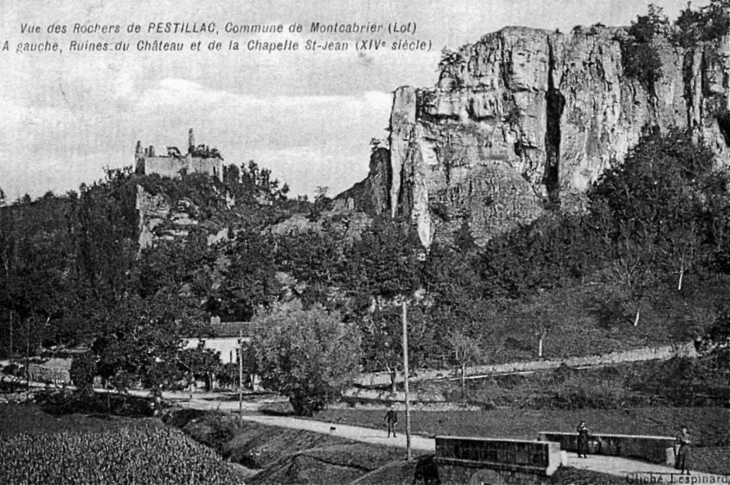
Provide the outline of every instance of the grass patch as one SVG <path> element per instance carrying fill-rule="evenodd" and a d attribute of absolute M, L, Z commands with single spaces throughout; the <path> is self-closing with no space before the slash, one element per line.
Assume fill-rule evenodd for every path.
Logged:
<path fill-rule="evenodd" d="M 699 448 L 692 451 L 692 454 L 690 466 L 694 469 L 700 470 L 722 475 L 730 476 L 730 447 L 712 447 L 708 448 Z"/>
<path fill-rule="evenodd" d="M 181 410 L 170 414 L 167 423 L 181 429 L 192 438 L 219 451 L 223 457 L 252 469 L 262 470 L 263 475 L 250 483 L 301 483 L 322 483 L 317 481 L 311 481 L 298 475 L 298 470 L 314 468 L 325 474 L 320 463 L 328 463 L 341 472 L 340 478 L 355 474 L 359 476 L 402 457 L 402 450 L 359 443 L 339 437 L 306 431 L 268 426 L 250 422 L 241 422 L 234 416 L 224 413 L 193 410 Z M 299 478 L 292 479 L 292 474 Z"/>
<path fill-rule="evenodd" d="M 679 342 L 687 342 L 704 333 L 716 317 L 718 306 L 723 303 L 730 288 L 730 277 L 726 275 L 687 275 L 682 291 L 676 291 L 676 281 L 667 281 L 650 290 L 643 300 L 640 324 L 636 328 L 632 325 L 635 308 L 626 291 L 610 281 L 609 277 L 598 274 L 593 280 L 542 293 L 528 303 L 517 301 L 506 301 L 494 308 L 489 321 L 484 323 L 484 330 L 500 335 L 503 343 L 498 353 L 489 348 L 489 353 L 493 355 L 489 363 L 502 363 L 537 359 L 538 339 L 533 323 L 541 321 L 549 330 L 544 342 L 544 357 L 550 359 L 602 354 L 647 346 L 667 345 Z"/>
<path fill-rule="evenodd" d="M 78 414 L 55 416 L 44 411 L 41 406 L 30 404 L 18 405 L 12 404 L 0 405 L 0 438 L 8 438 L 21 433 L 52 433 L 76 431 L 89 432 L 98 432 L 113 428 L 132 428 L 140 426 L 145 427 L 160 421 L 148 418 L 144 419 L 130 419 L 101 414 L 84 415 Z"/>
<path fill-rule="evenodd" d="M 639 407 L 613 410 L 603 410 L 587 409 L 575 411 L 548 409 L 539 410 L 501 409 L 477 412 L 469 411 L 411 411 L 412 432 L 429 436 L 437 435 L 477 436 L 499 438 L 535 439 L 539 431 L 558 431 L 573 432 L 579 420 L 585 420 L 593 432 L 600 433 L 638 434 L 674 436 L 681 425 L 686 424 L 694 436 L 695 444 L 700 447 L 730 447 L 730 409 L 718 408 Z M 385 430 L 382 423 L 384 411 L 345 409 L 331 409 L 322 412 L 317 418 L 328 421 Z"/>
<path fill-rule="evenodd" d="M 625 477 L 620 477 L 584 470 L 580 470 L 573 468 L 560 468 L 549 478 L 547 483 L 551 485 L 594 485 L 598 484 L 605 485 L 621 484 L 626 485 L 627 482 Z"/>
<path fill-rule="evenodd" d="M 552 408 L 574 410 L 587 409 L 618 409 L 633 407 L 658 405 L 687 407 L 718 406 L 722 407 L 730 404 L 730 392 L 727 388 L 728 374 L 713 368 L 707 359 L 677 358 L 665 361 L 640 362 L 593 369 L 578 370 L 563 366 L 553 371 L 539 372 L 528 375 L 510 375 L 468 380 L 466 388 L 462 389 L 457 381 L 414 382 L 413 389 L 417 392 L 430 392 L 444 395 L 449 401 L 476 404 L 487 409 L 501 408 L 546 409 Z"/>
<path fill-rule="evenodd" d="M 154 414 L 153 402 L 150 398 L 121 393 L 94 393 L 88 394 L 81 392 L 68 392 L 53 390 L 45 390 L 34 394 L 33 401 L 40 406 L 45 412 L 55 415 L 84 414 L 104 414 L 131 417 L 148 417 Z"/>
<path fill-rule="evenodd" d="M 536 439 L 539 431 L 556 431 L 573 432 L 579 420 L 585 420 L 592 431 L 596 433 L 637 434 L 674 436 L 681 425 L 687 425 L 695 440 L 695 449 L 693 453 L 693 467 L 698 470 L 713 473 L 726 473 L 730 466 L 730 409 L 716 408 L 639 407 L 611 410 L 587 409 L 576 411 L 550 409 L 538 410 L 500 409 L 480 412 L 458 411 L 441 412 L 415 411 L 411 412 L 411 428 L 413 433 L 429 436 L 442 435 L 526 439 Z M 319 414 L 319 419 L 337 423 L 364 426 L 385 431 L 382 424 L 384 411 L 345 409 L 330 409 Z M 402 418 L 399 426 L 402 433 L 405 425 Z"/>

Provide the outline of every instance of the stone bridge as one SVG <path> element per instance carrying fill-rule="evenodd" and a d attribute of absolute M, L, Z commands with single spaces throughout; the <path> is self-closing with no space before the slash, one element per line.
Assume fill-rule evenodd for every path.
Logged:
<path fill-rule="evenodd" d="M 439 478 L 442 483 L 488 484 L 497 485 L 512 483 L 535 483 L 535 475 L 547 477 L 555 473 L 561 464 L 561 452 L 559 443 L 522 440 L 469 437 L 437 436 L 435 440 L 436 450 L 434 461 L 437 465 Z"/>

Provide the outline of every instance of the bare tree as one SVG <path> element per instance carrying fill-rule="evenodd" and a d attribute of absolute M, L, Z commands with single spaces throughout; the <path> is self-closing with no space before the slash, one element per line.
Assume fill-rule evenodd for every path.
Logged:
<path fill-rule="evenodd" d="M 533 328 L 535 333 L 538 338 L 538 358 L 543 358 L 544 354 L 544 343 L 545 339 L 550 332 L 553 326 L 553 322 L 541 318 L 537 318 L 533 324 Z"/>
<path fill-rule="evenodd" d="M 684 276 L 687 271 L 691 270 L 697 258 L 700 243 L 697 231 L 697 223 L 695 219 L 683 221 L 675 226 L 667 236 L 665 246 L 662 250 L 662 254 L 666 263 L 678 276 L 677 290 L 682 291 Z"/>
<path fill-rule="evenodd" d="M 470 337 L 461 331 L 457 330 L 450 332 L 447 336 L 447 340 L 451 346 L 454 357 L 459 366 L 462 390 L 466 387 L 467 368 L 469 364 L 480 362 L 482 355 L 482 338 L 474 338 Z"/>
<path fill-rule="evenodd" d="M 614 273 L 621 284 L 628 290 L 636 310 L 633 325 L 638 327 L 644 295 L 655 278 L 655 274 L 653 270 L 654 254 L 649 248 L 650 246 L 645 241 L 649 239 L 650 234 L 643 234 L 642 238 L 635 234 L 631 234 L 626 226 L 622 226 L 617 251 L 617 257 L 613 265 Z"/>

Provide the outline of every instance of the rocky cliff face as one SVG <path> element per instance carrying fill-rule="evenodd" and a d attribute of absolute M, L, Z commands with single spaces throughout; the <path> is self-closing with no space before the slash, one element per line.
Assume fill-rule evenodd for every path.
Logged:
<path fill-rule="evenodd" d="M 184 197 L 174 200 L 162 193 L 150 193 L 141 185 L 137 185 L 136 208 L 138 212 L 138 224 L 139 234 L 138 243 L 141 250 L 154 245 L 156 241 L 163 240 L 170 241 L 188 236 L 192 230 L 196 230 L 205 234 L 208 245 L 228 240 L 230 226 L 226 224 L 224 218 L 199 217 L 201 210 L 190 198 Z M 221 205 L 225 202 L 226 208 L 219 211 L 223 212 L 229 210 L 235 205 L 235 201 L 226 193 L 222 198 Z M 259 205 L 269 205 L 269 201 L 259 202 Z"/>
<path fill-rule="evenodd" d="M 171 240 L 188 235 L 190 226 L 198 226 L 198 221 L 190 217 L 186 210 L 194 204 L 188 200 L 178 201 L 177 206 L 173 208 L 168 200 L 161 194 L 153 195 L 145 191 L 143 187 L 138 184 L 137 191 L 136 207 L 139 215 L 139 237 L 138 241 L 140 250 L 150 246 L 158 239 Z"/>
<path fill-rule="evenodd" d="M 422 242 L 426 247 L 436 238 L 447 238 L 466 224 L 479 244 L 519 224 L 533 220 L 546 210 L 581 210 L 585 191 L 611 163 L 620 163 L 630 148 L 636 144 L 644 127 L 688 127 L 717 153 L 720 163 L 727 163 L 730 138 L 728 79 L 730 72 L 730 38 L 686 50 L 673 47 L 668 41 L 657 41 L 655 45 L 661 57 L 663 75 L 651 94 L 638 82 L 624 75 L 619 38 L 626 35 L 622 29 L 593 27 L 566 34 L 533 29 L 512 27 L 487 35 L 474 44 L 466 45 L 446 58 L 436 87 L 427 89 L 401 87 L 395 91 L 391 122 L 389 174 L 383 174 L 383 167 L 368 183 L 379 188 L 369 200 L 383 203 L 386 188 L 390 214 L 408 217 L 417 224 Z"/>
<path fill-rule="evenodd" d="M 368 177 L 333 199 L 333 209 L 337 211 L 360 211 L 375 215 L 379 215 L 390 208 L 390 195 L 393 173 L 390 167 L 390 153 L 388 149 L 383 147 L 376 147 L 371 153 Z"/>

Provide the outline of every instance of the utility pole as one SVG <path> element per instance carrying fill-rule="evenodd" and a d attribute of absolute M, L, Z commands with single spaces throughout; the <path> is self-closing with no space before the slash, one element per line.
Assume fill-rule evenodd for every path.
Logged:
<path fill-rule="evenodd" d="M 9 358 L 11 363 L 13 363 L 14 359 L 13 346 L 13 309 L 9 310 L 9 333 L 10 331 L 9 340 Z"/>
<path fill-rule="evenodd" d="M 29 323 L 30 317 L 26 317 L 26 364 L 25 369 L 27 384 L 27 388 L 30 388 L 30 379 L 29 364 L 30 354 L 29 350 L 30 346 L 30 325 Z"/>
<path fill-rule="evenodd" d="M 242 421 L 242 412 L 243 390 L 243 339 L 242 330 L 240 330 L 238 343 L 239 343 L 238 355 L 239 367 L 239 381 L 238 385 L 239 391 L 239 421 Z"/>
<path fill-rule="evenodd" d="M 404 374 L 405 413 L 406 423 L 406 434 L 407 456 L 407 460 L 411 461 L 412 457 L 411 446 L 410 408 L 409 401 L 409 383 L 408 350 L 407 310 L 405 301 L 403 300 L 402 305 L 403 344 Z"/>

